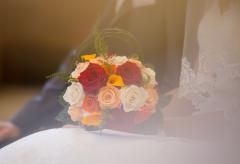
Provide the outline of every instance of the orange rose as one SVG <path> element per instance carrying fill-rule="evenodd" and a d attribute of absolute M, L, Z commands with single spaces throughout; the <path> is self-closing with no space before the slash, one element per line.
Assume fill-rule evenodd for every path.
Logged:
<path fill-rule="evenodd" d="M 98 101 L 100 105 L 101 108 L 104 109 L 111 109 L 118 108 L 120 104 L 120 93 L 119 89 L 116 88 L 112 86 L 108 86 L 101 88 L 98 95 Z"/>
<path fill-rule="evenodd" d="M 103 122 L 101 113 L 93 113 L 84 117 L 83 118 L 81 121 L 82 124 L 88 126 L 100 126 L 102 123 Z"/>
<path fill-rule="evenodd" d="M 72 121 L 76 122 L 81 120 L 82 116 L 82 109 L 80 107 L 76 106 L 70 106 L 68 110 L 68 114 L 70 115 Z"/>
<path fill-rule="evenodd" d="M 157 91 L 154 87 L 150 86 L 148 87 L 145 88 L 145 89 L 148 94 L 148 97 L 146 101 L 145 105 L 150 107 L 151 108 L 155 108 L 155 107 L 157 104 L 159 99 L 159 95 Z"/>
<path fill-rule="evenodd" d="M 84 99 L 83 104 L 83 108 L 86 112 L 91 113 L 98 112 L 100 111 L 99 104 L 97 100 L 97 97 L 93 95 L 87 95 Z"/>

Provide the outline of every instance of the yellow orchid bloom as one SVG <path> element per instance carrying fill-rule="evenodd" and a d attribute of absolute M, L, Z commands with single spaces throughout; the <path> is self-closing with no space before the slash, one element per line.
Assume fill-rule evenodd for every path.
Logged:
<path fill-rule="evenodd" d="M 81 59 L 85 61 L 89 61 L 95 59 L 96 58 L 96 54 L 88 54 L 81 56 Z"/>
<path fill-rule="evenodd" d="M 121 76 L 115 74 L 111 74 L 113 75 L 110 75 L 108 80 L 108 84 L 113 85 L 111 86 L 121 87 L 125 86 L 125 85 Z"/>

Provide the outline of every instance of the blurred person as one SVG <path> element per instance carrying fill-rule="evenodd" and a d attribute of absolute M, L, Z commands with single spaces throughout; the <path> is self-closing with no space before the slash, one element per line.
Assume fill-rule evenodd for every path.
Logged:
<path fill-rule="evenodd" d="M 152 63 L 157 71 L 157 80 L 161 85 L 161 89 L 162 93 L 166 92 L 178 86 L 180 71 L 181 59 L 183 44 L 185 10 L 186 0 L 177 1 L 173 0 L 169 1 L 157 0 L 109 0 L 106 6 L 106 9 L 96 25 L 98 29 L 103 29 L 106 27 L 114 27 L 121 28 L 130 32 L 135 35 L 146 56 L 146 62 Z M 42 129 L 54 128 L 63 126 L 61 123 L 54 119 L 63 108 L 58 101 L 58 97 L 63 92 L 67 85 L 66 83 L 59 79 L 55 78 L 46 83 L 41 93 L 27 104 L 20 112 L 16 114 L 10 122 L 6 123 L 1 123 L 2 128 L 0 130 L 1 137 L 0 141 L 10 140 L 22 137 Z M 65 61 L 61 66 L 59 70 L 61 72 L 70 72 L 72 68 L 71 65 L 71 59 L 78 54 L 92 53 L 93 49 L 93 44 L 91 41 L 78 49 L 73 50 L 67 57 Z M 124 46 L 114 45 L 110 45 L 117 54 L 128 54 L 135 51 L 123 45 Z"/>

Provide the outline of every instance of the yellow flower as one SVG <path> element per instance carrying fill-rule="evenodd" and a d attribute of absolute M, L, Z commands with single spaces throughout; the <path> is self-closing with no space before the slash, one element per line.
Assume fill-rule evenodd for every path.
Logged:
<path fill-rule="evenodd" d="M 126 86 L 125 85 L 121 76 L 114 74 L 113 74 L 109 77 L 108 81 L 108 85 L 109 84 L 113 86 L 120 87 Z"/>
<path fill-rule="evenodd" d="M 82 124 L 88 126 L 100 126 L 102 123 L 103 122 L 101 113 L 93 113 L 89 115 L 84 117 L 83 118 L 81 121 Z"/>
<path fill-rule="evenodd" d="M 81 56 L 82 61 L 83 60 L 88 61 L 92 60 L 96 58 L 96 54 L 89 54 Z"/>

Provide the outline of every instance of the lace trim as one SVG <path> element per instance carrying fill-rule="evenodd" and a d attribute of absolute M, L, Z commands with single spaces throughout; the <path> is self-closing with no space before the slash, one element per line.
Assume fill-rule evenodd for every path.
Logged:
<path fill-rule="evenodd" d="M 224 59 L 223 58 L 219 58 L 219 60 L 215 60 L 211 63 L 209 63 L 209 61 L 213 61 L 206 57 L 207 56 L 202 54 L 201 56 L 200 54 L 199 63 L 199 69 L 196 74 L 193 69 L 191 67 L 190 63 L 186 57 L 183 57 L 182 62 L 181 80 L 180 81 L 179 95 L 180 97 L 184 97 L 191 101 L 194 106 L 198 109 L 201 109 L 201 104 L 203 104 L 210 96 L 214 95 L 215 90 L 219 84 L 229 83 L 229 81 L 234 80 L 238 78 L 240 78 L 240 64 L 232 64 L 226 63 Z"/>

